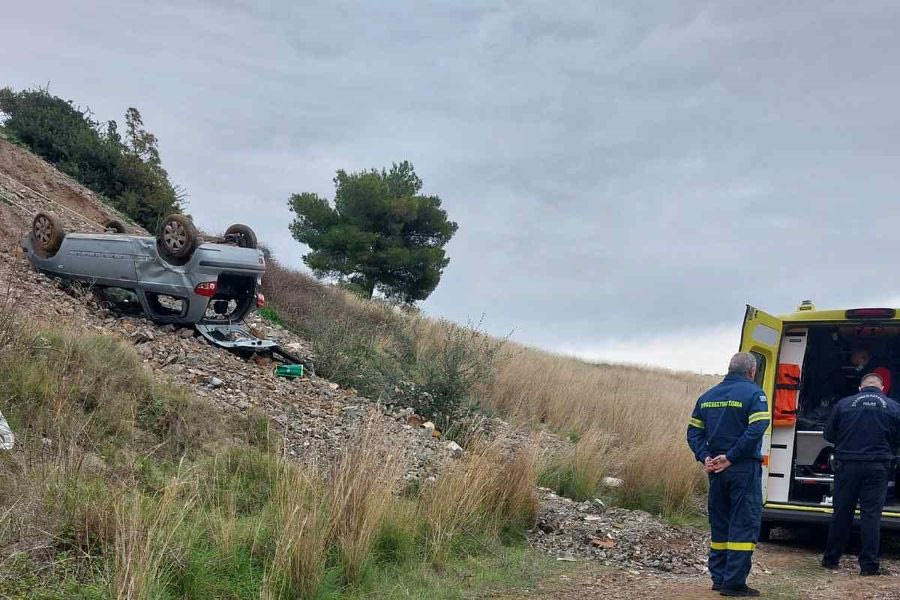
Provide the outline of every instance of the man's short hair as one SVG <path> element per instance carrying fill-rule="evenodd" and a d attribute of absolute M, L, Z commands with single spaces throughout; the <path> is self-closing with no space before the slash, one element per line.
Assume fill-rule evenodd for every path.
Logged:
<path fill-rule="evenodd" d="M 757 367 L 757 362 L 755 358 L 752 354 L 744 352 L 740 352 L 733 355 L 729 363 L 728 370 L 728 374 L 736 374 L 745 376 L 749 376 L 750 371 Z"/>
<path fill-rule="evenodd" d="M 884 385 L 884 382 L 881 376 L 875 373 L 869 373 L 864 376 L 861 381 L 860 386 L 861 387 L 875 386 L 883 389 Z"/>

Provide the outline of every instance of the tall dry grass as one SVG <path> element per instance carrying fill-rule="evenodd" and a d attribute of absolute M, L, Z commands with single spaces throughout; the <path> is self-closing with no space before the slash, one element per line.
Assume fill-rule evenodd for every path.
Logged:
<path fill-rule="evenodd" d="M 686 424 L 697 397 L 718 380 L 713 377 L 641 367 L 589 363 L 510 344 L 497 369 L 497 376 L 482 398 L 486 407 L 524 423 L 549 426 L 581 440 L 572 459 L 582 470 L 592 463 L 596 465 L 597 479 L 606 473 L 623 477 L 625 482 L 620 492 L 624 503 L 672 514 L 694 509 L 696 494 L 703 489 L 704 479 L 685 443 Z M 578 455 L 579 446 L 585 451 Z"/>
<path fill-rule="evenodd" d="M 705 480 L 695 464 L 684 440 L 687 419 L 697 396 L 716 382 L 716 378 L 658 369 L 590 363 L 508 343 L 498 350 L 497 342 L 470 330 L 463 341 L 457 325 L 391 309 L 382 302 L 363 300 L 334 286 L 325 285 L 308 276 L 275 264 L 267 272 L 264 284 L 273 305 L 289 325 L 301 324 L 301 333 L 319 340 L 330 361 L 337 363 L 336 372 L 349 370 L 361 375 L 371 368 L 370 356 L 353 363 L 348 357 L 388 348 L 399 323 L 403 323 L 417 357 L 439 357 L 414 365 L 410 374 L 450 399 L 464 393 L 463 405 L 476 401 L 480 406 L 521 424 L 549 427 L 561 433 L 585 439 L 569 457 L 557 457 L 558 466 L 579 473 L 582 496 L 596 493 L 595 485 L 606 474 L 620 476 L 626 481 L 618 493 L 623 504 L 671 514 L 693 510 Z M 302 328 L 303 323 L 330 321 L 324 329 Z M 342 344 L 351 351 L 337 353 L 341 361 L 334 361 L 334 348 Z M 465 352 L 453 353 L 453 341 L 462 341 Z"/>
<path fill-rule="evenodd" d="M 385 429 L 374 420 L 369 420 L 347 448 L 332 472 L 328 490 L 331 535 L 340 552 L 346 578 L 352 582 L 359 581 L 363 566 L 370 553 L 372 545 L 386 515 L 391 508 L 403 470 L 400 458 L 386 442 Z"/>
<path fill-rule="evenodd" d="M 275 521 L 273 526 L 275 533 L 275 546 L 272 559 L 262 583 L 261 598 L 265 600 L 283 598 L 293 593 L 303 597 L 312 597 L 320 587 L 324 576 L 329 537 L 329 521 L 322 480 L 308 468 L 282 461 L 279 465 L 274 492 Z"/>
<path fill-rule="evenodd" d="M 521 448 L 512 453 L 504 449 L 504 440 L 497 440 L 469 449 L 464 457 L 442 474 L 435 484 L 423 492 L 421 509 L 427 528 L 425 541 L 428 556 L 435 561 L 443 559 L 451 550 L 453 543 L 465 535 L 488 532 L 493 535 L 518 526 L 530 526 L 536 513 L 537 503 L 534 488 L 537 473 L 538 453 L 534 447 Z"/>
<path fill-rule="evenodd" d="M 177 553 L 177 535 L 193 505 L 194 495 L 185 496 L 185 482 L 177 477 L 166 488 L 159 498 L 148 499 L 137 493 L 124 493 L 115 506 L 116 529 L 114 552 L 114 586 L 116 597 L 120 600 L 143 600 L 156 597 L 165 586 L 167 575 L 163 568 Z"/>

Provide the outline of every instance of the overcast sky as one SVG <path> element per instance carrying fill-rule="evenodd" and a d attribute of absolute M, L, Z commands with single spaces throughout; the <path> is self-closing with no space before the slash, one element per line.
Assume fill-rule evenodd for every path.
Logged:
<path fill-rule="evenodd" d="M 463 322 L 484 316 L 487 329 L 525 343 L 593 358 L 720 372 L 737 344 L 745 302 L 773 312 L 787 312 L 808 297 L 823 308 L 890 302 L 900 295 L 897 272 L 900 176 L 900 5 L 889 1 L 780 3 L 666 2 L 366 2 L 49 2 L 34 0 L 5 4 L 0 19 L 0 84 L 20 88 L 50 83 L 51 92 L 90 107 L 99 119 L 122 119 L 127 106 L 139 107 L 148 128 L 159 137 L 164 167 L 190 194 L 189 210 L 202 227 L 220 230 L 232 222 L 247 222 L 284 262 L 300 267 L 303 250 L 287 233 L 289 195 L 307 190 L 332 197 L 334 170 L 379 167 L 407 158 L 460 227 L 447 249 L 451 261 L 436 292 L 422 305 L 429 314 Z"/>

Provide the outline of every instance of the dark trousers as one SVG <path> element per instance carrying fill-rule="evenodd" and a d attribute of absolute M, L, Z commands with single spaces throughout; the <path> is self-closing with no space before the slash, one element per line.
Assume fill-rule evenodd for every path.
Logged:
<path fill-rule="evenodd" d="M 879 462 L 841 461 L 835 465 L 835 479 L 833 499 L 833 514 L 829 530 L 827 545 L 823 559 L 823 563 L 834 564 L 838 562 L 843 552 L 851 531 L 855 509 L 858 501 L 860 510 L 860 524 L 862 544 L 859 556 L 859 564 L 861 569 L 866 571 L 879 569 L 878 557 L 880 538 L 880 520 L 885 498 L 890 468 L 888 464 Z"/>
<path fill-rule="evenodd" d="M 711 532 L 711 542 L 708 566 L 713 582 L 729 589 L 738 589 L 745 585 L 751 566 L 751 557 L 758 538 L 761 520 L 762 497 L 761 488 L 761 464 L 757 461 L 744 461 L 734 464 L 720 474 L 709 474 L 709 486 L 708 509 Z"/>

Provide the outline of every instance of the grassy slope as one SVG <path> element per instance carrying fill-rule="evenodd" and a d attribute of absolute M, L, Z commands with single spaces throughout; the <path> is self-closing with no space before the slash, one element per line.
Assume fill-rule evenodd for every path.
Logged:
<path fill-rule="evenodd" d="M 186 390 L 154 381 L 132 349 L 111 338 L 64 331 L 38 331 L 0 312 L 0 386 L 3 411 L 19 438 L 15 451 L 0 453 L 0 596 L 15 598 L 289 598 L 301 597 L 460 598 L 512 585 L 528 587 L 555 564 L 521 547 L 522 530 L 534 515 L 534 456 L 526 452 L 506 459 L 495 446 L 474 448 L 432 487 L 401 495 L 398 460 L 378 442 L 382 435 L 372 423 L 362 430 L 342 462 L 321 473 L 281 460 L 266 421 L 254 416 L 225 416 Z"/>
<path fill-rule="evenodd" d="M 309 339 L 320 358 L 320 369 L 329 377 L 344 384 L 360 387 L 371 397 L 390 397 L 396 379 L 405 378 L 431 390 L 434 364 L 443 379 L 462 382 L 446 394 L 457 401 L 474 401 L 484 408 L 520 423 L 547 426 L 578 441 L 577 448 L 554 460 L 543 481 L 573 497 L 584 498 L 597 493 L 598 484 L 604 475 L 617 475 L 626 481 L 618 493 L 619 503 L 677 517 L 694 513 L 705 482 L 684 442 L 686 423 L 695 398 L 715 381 L 712 377 L 656 369 L 593 364 L 508 343 L 498 350 L 498 342 L 447 323 L 391 309 L 378 301 L 366 301 L 271 262 L 263 283 L 272 308 L 270 314 Z"/>

